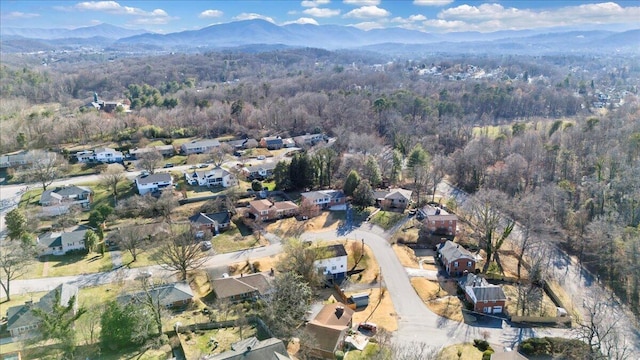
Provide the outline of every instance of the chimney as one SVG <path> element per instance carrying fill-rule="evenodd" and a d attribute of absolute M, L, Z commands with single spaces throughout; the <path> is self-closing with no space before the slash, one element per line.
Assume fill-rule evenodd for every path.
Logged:
<path fill-rule="evenodd" d="M 335 314 L 338 319 L 340 319 L 344 312 L 344 308 L 341 306 L 337 306 L 335 310 Z"/>

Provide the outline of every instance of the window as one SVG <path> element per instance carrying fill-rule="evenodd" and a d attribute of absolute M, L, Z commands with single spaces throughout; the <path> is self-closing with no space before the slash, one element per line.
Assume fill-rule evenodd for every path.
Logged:
<path fill-rule="evenodd" d="M 458 267 L 458 261 L 455 261 L 454 263 L 454 267 Z"/>
<path fill-rule="evenodd" d="M 472 266 L 472 262 L 470 261 L 468 261 L 467 264 L 468 267 L 471 267 Z"/>
<path fill-rule="evenodd" d="M 337 266 L 332 266 L 332 270 L 336 270 L 337 268 Z"/>

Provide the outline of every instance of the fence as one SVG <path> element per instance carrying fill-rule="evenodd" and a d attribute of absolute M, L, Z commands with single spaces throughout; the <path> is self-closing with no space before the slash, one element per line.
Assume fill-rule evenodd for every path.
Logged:
<path fill-rule="evenodd" d="M 200 330 L 209 330 L 225 328 L 232 327 L 236 327 L 237 325 L 235 320 L 229 320 L 227 321 L 216 321 L 205 323 L 200 323 L 183 326 L 176 326 L 174 330 L 178 333 L 183 333 L 195 331 Z M 259 328 L 271 337 L 273 337 L 272 332 L 268 328 L 262 319 L 256 316 L 248 316 L 246 319 L 247 323 L 251 324 Z"/>

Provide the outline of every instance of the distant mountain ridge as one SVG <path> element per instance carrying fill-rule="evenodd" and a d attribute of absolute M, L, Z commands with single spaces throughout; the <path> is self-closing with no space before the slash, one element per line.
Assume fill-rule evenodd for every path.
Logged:
<path fill-rule="evenodd" d="M 92 39 L 96 39 L 96 46 L 106 47 L 110 51 L 127 51 L 131 49 L 155 51 L 197 51 L 211 49 L 245 48 L 250 45 L 296 47 L 312 47 L 330 50 L 343 49 L 363 49 L 391 54 L 402 54 L 428 52 L 482 53 L 492 52 L 534 54 L 570 52 L 599 52 L 622 51 L 638 53 L 640 46 L 640 29 L 621 32 L 598 30 L 580 30 L 561 28 L 539 30 L 501 31 L 491 33 L 469 32 L 434 34 L 401 28 L 374 29 L 366 31 L 351 26 L 329 25 L 294 24 L 280 26 L 264 20 L 254 19 L 214 25 L 199 29 L 165 34 L 150 33 L 143 30 L 133 30 L 105 24 L 71 30 L 61 29 L 28 29 L 2 28 L 2 43 L 10 49 L 22 49 L 37 47 L 39 43 L 44 45 L 42 50 L 64 45 L 85 44 Z"/>
<path fill-rule="evenodd" d="M 145 33 L 149 33 L 149 31 L 140 29 L 128 29 L 108 24 L 100 24 L 94 26 L 75 28 L 77 29 L 64 29 L 60 28 L 54 29 L 28 28 L 15 28 L 13 27 L 1 28 L 1 32 L 3 37 L 7 36 L 34 39 L 43 39 L 47 40 L 52 39 L 87 38 L 100 37 L 114 40 L 133 36 Z"/>

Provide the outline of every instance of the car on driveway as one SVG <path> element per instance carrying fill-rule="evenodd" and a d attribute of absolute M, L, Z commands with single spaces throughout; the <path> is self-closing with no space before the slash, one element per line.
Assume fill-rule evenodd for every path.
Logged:
<path fill-rule="evenodd" d="M 211 249 L 212 248 L 212 244 L 211 241 L 204 241 L 202 242 L 201 243 L 201 248 L 203 251 L 207 251 Z"/>
<path fill-rule="evenodd" d="M 174 167 L 174 164 L 172 163 L 166 163 L 164 166 L 164 168 L 170 168 Z"/>

